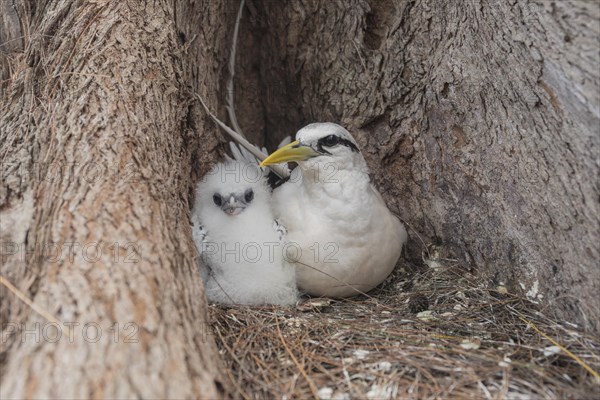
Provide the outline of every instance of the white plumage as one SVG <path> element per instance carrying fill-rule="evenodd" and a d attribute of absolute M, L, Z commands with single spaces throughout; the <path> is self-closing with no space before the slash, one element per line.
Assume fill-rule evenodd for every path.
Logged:
<path fill-rule="evenodd" d="M 380 195 L 370 182 L 367 165 L 354 139 L 346 129 L 334 123 L 317 123 L 308 125 L 297 133 L 296 141 L 281 148 L 267 158 L 265 153 L 248 142 L 241 132 L 234 112 L 233 83 L 237 35 L 244 5 L 242 0 L 238 13 L 229 63 L 230 73 L 227 98 L 227 110 L 236 132 L 221 121 L 211 112 L 200 96 L 196 96 L 213 120 L 239 144 L 247 150 L 233 155 L 238 160 L 263 160 L 260 167 L 268 165 L 280 178 L 292 178 L 273 193 L 272 203 L 275 214 L 288 229 L 288 239 L 296 251 L 289 260 L 295 268 L 299 287 L 311 295 L 338 297 L 345 297 L 368 291 L 380 283 L 390 274 L 399 258 L 407 237 L 405 227 L 389 210 Z M 272 263 L 247 265 L 243 263 L 222 263 L 213 256 L 209 261 L 214 279 L 206 278 L 208 299 L 225 302 L 290 304 L 297 295 L 292 283 L 294 271 L 288 266 L 279 267 L 279 260 Z M 202 220 L 208 231 L 208 235 L 197 229 L 199 222 L 195 222 L 194 238 L 199 247 L 213 234 L 227 241 L 243 243 L 256 237 L 269 239 L 273 233 L 264 226 L 273 216 L 266 200 L 256 213 L 251 206 L 238 215 L 230 216 L 211 209 L 209 192 L 220 187 L 218 182 L 206 182 L 199 185 L 193 218 Z M 292 172 L 278 164 L 294 160 L 300 166 Z M 220 293 L 210 282 L 224 280 Z M 263 180 L 259 192 L 268 194 Z M 241 194 L 243 186 L 230 186 Z M 248 273 L 254 265 L 256 274 Z M 232 293 L 225 296 L 224 291 Z"/>
<path fill-rule="evenodd" d="M 197 186 L 194 206 L 192 212 L 193 234 L 195 242 L 205 267 L 201 270 L 207 297 L 210 301 L 221 303 L 260 304 L 274 304 L 285 305 L 294 304 L 298 298 L 293 267 L 283 262 L 284 240 L 283 236 L 284 230 L 274 219 L 271 207 L 271 194 L 261 171 L 253 164 L 231 160 L 218 164 L 207 174 Z"/>
<path fill-rule="evenodd" d="M 298 287 L 313 296 L 345 297 L 368 291 L 380 283 L 392 272 L 407 238 L 407 234 L 403 225 L 389 210 L 378 192 L 370 182 L 368 167 L 354 139 L 346 129 L 334 123 L 314 123 L 303 128 L 296 135 L 296 141 L 281 148 L 264 160 L 261 166 L 294 161 L 300 166 L 293 171 L 290 181 L 275 190 L 273 194 L 273 207 L 275 215 L 288 230 L 287 240 L 301 248 L 296 259 L 290 260 L 295 267 Z"/>

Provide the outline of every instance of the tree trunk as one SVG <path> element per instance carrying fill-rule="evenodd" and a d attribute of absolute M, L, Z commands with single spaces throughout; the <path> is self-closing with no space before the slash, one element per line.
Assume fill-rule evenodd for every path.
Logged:
<path fill-rule="evenodd" d="M 191 106 L 191 92 L 200 91 L 214 106 L 222 72 L 219 68 L 228 55 L 229 28 L 237 5 L 212 3 L 202 7 L 192 1 L 122 2 L 49 0 L 40 2 L 2 2 L 1 42 L 11 45 L 3 48 L 1 136 L 2 178 L 0 212 L 2 250 L 1 274 L 61 324 L 57 326 L 18 300 L 2 286 L 0 312 L 2 326 L 0 398 L 88 398 L 216 398 L 222 392 L 220 363 L 207 321 L 207 310 L 196 262 L 189 221 L 190 176 L 201 174 L 203 166 L 217 157 L 210 150 L 218 144 L 213 124 L 206 126 L 199 108 Z M 213 50 L 207 50 L 206 43 L 214 43 Z"/>
<path fill-rule="evenodd" d="M 237 94 L 240 110 L 255 108 L 250 115 L 264 115 L 264 121 L 253 126 L 268 133 L 266 140 L 272 147 L 280 138 L 313 121 L 337 121 L 351 130 L 360 142 L 377 184 L 391 208 L 410 225 L 409 257 L 419 261 L 422 255 L 456 260 L 489 278 L 490 288 L 505 284 L 510 292 L 523 294 L 562 318 L 598 331 L 600 278 L 598 241 L 599 233 L 597 156 L 599 145 L 599 3 L 584 1 L 405 1 L 334 1 L 301 0 L 290 2 L 254 2 L 243 30 L 255 33 L 249 37 L 243 36 L 240 60 L 255 64 L 256 76 L 244 80 L 263 82 L 258 96 Z M 243 127 L 253 120 L 241 115 Z"/>
<path fill-rule="evenodd" d="M 224 379 L 207 323 L 206 305 L 195 262 L 188 216 L 190 188 L 222 149 L 223 140 L 191 95 L 197 91 L 223 116 L 224 82 L 237 1 L 116 2 L 48 0 L 36 2 L 2 2 L 0 34 L 1 159 L 0 214 L 1 273 L 39 306 L 60 321 L 61 338 L 55 326 L 1 287 L 0 397 L 179 397 L 217 397 Z M 597 173 L 599 102 L 598 44 L 600 6 L 594 2 L 503 2 L 294 0 L 289 2 L 249 0 L 240 32 L 236 98 L 241 125 L 253 141 L 271 146 L 309 122 L 332 121 L 348 126 L 358 140 L 388 205 L 411 226 L 408 256 L 417 261 L 423 256 L 446 263 L 453 258 L 489 279 L 491 288 L 503 284 L 512 292 L 525 294 L 562 318 L 598 331 L 600 272 L 597 267 L 599 226 Z"/>

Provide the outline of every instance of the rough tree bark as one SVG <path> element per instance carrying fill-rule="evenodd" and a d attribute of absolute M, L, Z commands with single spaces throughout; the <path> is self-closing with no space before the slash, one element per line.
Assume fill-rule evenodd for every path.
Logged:
<path fill-rule="evenodd" d="M 215 160 L 216 131 L 190 99 L 197 90 L 213 105 L 224 73 L 220 67 L 227 58 L 231 22 L 235 15 L 236 4 L 211 2 L 203 5 L 192 1 L 123 2 L 50 0 L 37 2 L 2 2 L 2 76 L 0 224 L 3 257 L 0 272 L 43 309 L 60 320 L 62 332 L 1 287 L 0 317 L 2 336 L 0 351 L 0 398 L 180 398 L 217 397 L 223 389 L 217 353 L 207 320 L 206 306 L 191 239 L 188 198 L 192 176 L 201 173 L 202 165 Z"/>
<path fill-rule="evenodd" d="M 289 135 L 310 121 L 336 121 L 348 127 L 361 143 L 377 184 L 390 206 L 412 227 L 408 255 L 417 261 L 425 250 L 416 233 L 443 258 L 454 258 L 489 279 L 491 288 L 503 283 L 512 293 L 522 293 L 561 318 L 598 331 L 600 316 L 600 282 L 599 255 L 598 172 L 600 81 L 599 73 L 600 3 L 588 1 L 450 1 L 428 0 L 335 1 L 300 0 L 289 2 L 251 2 L 243 31 L 249 34 L 242 43 L 242 77 L 237 100 L 242 110 L 252 110 L 249 116 L 241 115 L 242 124 L 264 132 L 271 147 L 284 135 Z"/>
<path fill-rule="evenodd" d="M 72 343 L 64 337 L 52 343 L 56 333 L 43 318 L 1 288 L 0 397 L 215 397 L 219 392 L 220 373 L 213 342 L 206 329 L 206 310 L 196 268 L 188 218 L 189 187 L 215 158 L 223 142 L 189 93 L 200 92 L 214 108 L 222 103 L 229 39 L 238 2 L 194 1 L 121 2 L 48 0 L 35 2 L 1 2 L 1 159 L 0 214 L 2 250 L 1 273 L 38 304 L 63 322 L 75 322 Z M 511 292 L 521 292 L 567 320 L 598 330 L 598 200 L 597 168 L 599 107 L 598 3 L 581 1 L 506 2 L 293 0 L 289 2 L 249 0 L 241 32 L 237 102 L 242 125 L 253 140 L 271 145 L 310 121 L 337 121 L 353 131 L 363 148 L 375 180 L 389 204 L 413 228 L 407 254 L 417 260 L 425 250 L 416 233 L 442 258 L 456 258 L 489 279 L 491 287 L 504 283 Z M 95 327 L 84 332 L 85 323 L 101 325 L 104 334 L 94 344 Z M 124 342 L 133 331 L 135 343 Z"/>

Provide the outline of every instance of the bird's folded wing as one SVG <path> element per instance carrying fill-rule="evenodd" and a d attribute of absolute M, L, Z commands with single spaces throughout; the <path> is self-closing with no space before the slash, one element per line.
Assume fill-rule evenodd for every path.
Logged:
<path fill-rule="evenodd" d="M 245 164 L 259 165 L 259 160 L 250 152 L 242 146 L 238 145 L 236 142 L 230 141 L 229 144 L 230 150 L 232 154 L 234 160 L 240 163 Z M 266 148 L 261 150 L 266 154 Z M 263 170 L 266 168 L 262 168 Z"/>
<path fill-rule="evenodd" d="M 193 212 L 191 218 L 192 225 L 192 229 L 193 239 L 200 253 L 203 247 L 202 244 L 206 242 L 207 238 L 207 232 L 202 225 L 200 220 L 198 216 Z"/>
<path fill-rule="evenodd" d="M 230 141 L 229 146 L 234 160 L 242 163 L 259 164 L 261 160 L 260 160 L 251 152 L 241 145 L 234 141 Z M 278 149 L 290 143 L 291 143 L 291 136 L 287 136 L 278 144 L 277 149 Z M 260 149 L 264 154 L 268 154 L 268 150 L 265 146 Z"/>
<path fill-rule="evenodd" d="M 227 159 L 239 162 L 243 164 L 250 164 L 261 170 L 264 177 L 266 178 L 269 185 L 273 190 L 287 181 L 292 173 L 286 164 L 274 165 L 267 167 L 259 167 L 260 160 L 256 158 L 254 154 L 249 151 L 244 147 L 230 140 L 229 145 L 233 158 L 226 155 Z M 290 142 L 291 138 L 288 136 L 279 144 L 278 148 L 283 146 Z M 261 150 L 266 154 L 267 152 L 266 147 Z"/>
<path fill-rule="evenodd" d="M 279 242 L 284 241 L 285 237 L 287 234 L 287 229 L 276 219 L 274 219 L 273 222 L 273 228 L 279 235 Z"/>
<path fill-rule="evenodd" d="M 206 283 L 211 272 L 210 266 L 206 265 L 202 258 L 202 252 L 205 248 L 208 240 L 208 234 L 205 228 L 203 227 L 199 218 L 195 213 L 192 213 L 191 219 L 192 225 L 192 233 L 195 246 L 197 250 L 198 254 L 196 258 L 197 266 L 199 269 L 202 280 Z"/>

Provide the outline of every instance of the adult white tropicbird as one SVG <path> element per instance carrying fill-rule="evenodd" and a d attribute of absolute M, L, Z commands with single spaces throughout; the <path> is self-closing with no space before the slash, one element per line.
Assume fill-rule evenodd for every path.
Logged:
<path fill-rule="evenodd" d="M 269 157 L 262 151 L 247 141 L 237 123 L 233 99 L 233 82 L 237 36 L 244 4 L 242 0 L 238 11 L 229 63 L 230 79 L 228 84 L 227 109 L 234 128 L 230 128 L 216 117 L 208 108 L 200 96 L 196 95 L 208 113 L 219 126 L 232 137 L 238 145 L 244 148 L 281 178 L 289 178 L 289 170 L 277 164 L 295 160 L 301 166 L 294 171 L 292 179 L 276 190 L 273 195 L 274 208 L 281 221 L 290 228 L 288 239 L 300 246 L 295 266 L 300 288 L 313 295 L 340 297 L 351 296 L 371 289 L 383 281 L 394 268 L 407 237 L 405 228 L 387 208 L 382 198 L 370 182 L 366 163 L 350 133 L 339 125 L 328 123 L 311 124 L 299 131 L 296 136 L 297 141 L 278 150 Z"/>
<path fill-rule="evenodd" d="M 368 291 L 383 281 L 393 270 L 407 238 L 406 230 L 397 217 L 390 212 L 381 196 L 371 183 L 367 165 L 354 139 L 346 129 L 334 123 L 313 123 L 303 128 L 297 133 L 295 141 L 279 149 L 262 161 L 261 166 L 294 161 L 298 164 L 289 181 L 274 191 L 272 200 L 275 215 L 288 231 L 287 240 L 299 247 L 288 254 L 289 261 L 295 266 L 298 287 L 312 296 L 347 297 Z"/>

